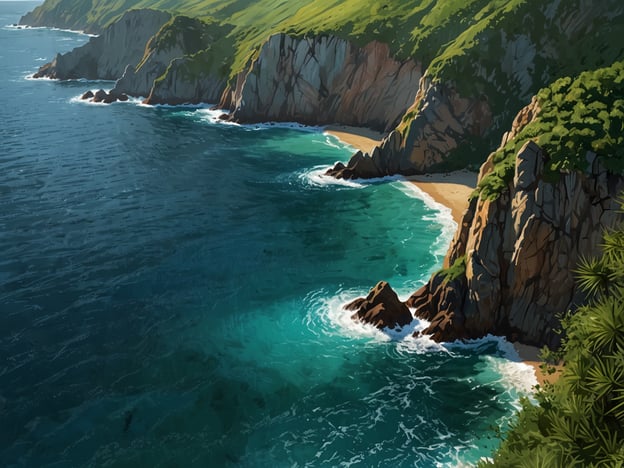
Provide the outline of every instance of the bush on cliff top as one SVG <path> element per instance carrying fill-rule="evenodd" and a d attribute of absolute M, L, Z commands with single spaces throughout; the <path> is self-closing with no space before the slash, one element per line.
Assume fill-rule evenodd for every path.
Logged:
<path fill-rule="evenodd" d="M 563 342 L 561 354 L 565 362 L 564 371 L 557 382 L 538 389 L 536 406 L 525 399 L 515 421 L 491 462 L 484 462 L 480 466 L 523 467 L 619 467 L 624 466 L 624 270 L 624 225 L 605 234 L 602 258 L 582 262 L 578 270 L 580 286 L 592 296 L 588 305 L 562 320 L 567 335 Z"/>
<path fill-rule="evenodd" d="M 613 173 L 624 174 L 624 62 L 616 62 L 612 66 L 582 73 L 575 80 L 569 77 L 561 78 L 548 87 L 541 90 L 537 95 L 540 110 L 536 118 L 521 130 L 517 136 L 496 152 L 493 158 L 494 168 L 479 184 L 478 191 L 482 198 L 495 199 L 506 189 L 513 178 L 515 167 L 515 156 L 527 141 L 533 140 L 545 151 L 549 159 L 544 175 L 553 179 L 561 172 L 576 171 L 583 171 L 587 169 L 586 155 L 589 150 L 595 152 L 604 166 Z"/>

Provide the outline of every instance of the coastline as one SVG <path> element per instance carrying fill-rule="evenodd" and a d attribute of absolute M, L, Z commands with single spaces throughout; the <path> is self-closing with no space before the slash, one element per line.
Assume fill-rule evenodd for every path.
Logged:
<path fill-rule="evenodd" d="M 558 380 L 563 368 L 561 365 L 554 366 L 556 370 L 553 374 L 545 374 L 540 367 L 543 362 L 539 356 L 541 349 L 534 346 L 525 345 L 521 343 L 515 342 L 513 345 L 521 361 L 534 369 L 535 376 L 540 386 L 543 387 L 545 383 L 553 383 Z"/>
<path fill-rule="evenodd" d="M 469 204 L 469 199 L 476 186 L 478 174 L 465 170 L 446 173 L 426 174 L 407 178 L 407 180 L 432 198 L 436 202 L 449 208 L 456 223 L 461 225 L 461 219 Z M 384 135 L 378 132 L 363 128 L 333 125 L 324 127 L 324 132 L 333 136 L 361 151 L 370 152 L 375 145 L 381 143 Z M 520 361 L 532 367 L 536 378 L 540 387 L 548 382 L 552 383 L 556 381 L 561 371 L 561 367 L 556 365 L 557 371 L 551 375 L 544 374 L 540 367 L 542 363 L 539 357 L 540 350 L 539 348 L 518 343 L 513 344 Z"/>
<path fill-rule="evenodd" d="M 462 217 L 469 205 L 469 199 L 476 186 L 478 174 L 465 170 L 446 173 L 439 173 L 414 176 L 408 178 L 409 181 L 431 197 L 437 202 L 449 208 L 455 222 L 460 226 Z"/>
<path fill-rule="evenodd" d="M 323 132 L 336 137 L 341 141 L 353 147 L 357 150 L 370 153 L 374 147 L 380 144 L 386 135 L 380 132 L 364 128 L 342 125 L 328 125 L 323 128 Z"/>
<path fill-rule="evenodd" d="M 459 226 L 463 214 L 468 206 L 470 196 L 476 186 L 478 174 L 465 170 L 446 173 L 430 174 L 408 177 L 408 181 L 430 196 L 435 202 L 450 208 L 453 219 Z M 324 127 L 324 132 L 331 135 L 361 151 L 370 153 L 375 146 L 380 144 L 385 135 L 365 128 L 352 127 L 343 125 L 331 125 Z"/>

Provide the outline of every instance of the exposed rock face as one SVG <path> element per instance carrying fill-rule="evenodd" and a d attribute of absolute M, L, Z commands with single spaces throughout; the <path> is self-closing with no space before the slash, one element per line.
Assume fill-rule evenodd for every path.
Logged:
<path fill-rule="evenodd" d="M 374 42 L 363 48 L 359 48 L 344 40 L 331 36 L 318 36 L 311 38 L 296 39 L 285 34 L 278 34 L 269 38 L 248 70 L 239 77 L 236 88 L 225 94 L 220 106 L 232 110 L 234 120 L 246 122 L 267 121 L 296 121 L 308 124 L 338 123 L 389 131 L 396 125 L 407 108 L 413 103 L 421 73 L 420 65 L 411 60 L 402 62 L 391 59 L 387 45 Z"/>
<path fill-rule="evenodd" d="M 473 200 L 451 245 L 445 264 L 449 265 L 465 256 L 465 276 L 445 284 L 439 273 L 409 299 L 408 304 L 417 308 L 417 315 L 432 321 L 431 326 L 423 332 L 443 341 L 484 336 L 493 330 L 512 339 L 535 345 L 557 345 L 559 338 L 552 330 L 558 327 L 557 314 L 573 308 L 584 299 L 576 288 L 573 273 L 581 256 L 595 255 L 604 229 L 612 225 L 618 217 L 617 197 L 624 187 L 624 178 L 605 171 L 594 153 L 587 153 L 588 169 L 584 172 L 561 173 L 559 181 L 551 182 L 544 179 L 544 165 L 548 158 L 536 143 L 528 141 L 516 155 L 515 175 L 507 190 L 496 200 L 479 199 Z M 535 100 L 517 116 L 512 131 L 504 136 L 503 145 L 510 139 L 536 114 L 538 104 Z M 493 169 L 492 155 L 482 168 L 480 179 Z"/>
<path fill-rule="evenodd" d="M 374 325 L 378 329 L 402 327 L 412 322 L 413 318 L 408 308 L 404 303 L 400 301 L 397 295 L 387 282 L 381 281 L 370 291 L 366 298 L 359 298 L 343 307 L 347 310 L 357 311 L 351 319 Z"/>
<path fill-rule="evenodd" d="M 621 59 L 624 50 L 621 46 L 612 47 L 614 37 L 622 36 L 624 4 L 616 1 L 594 2 L 584 1 L 571 3 L 558 0 L 546 0 L 540 3 L 522 2 L 511 12 L 493 16 L 486 20 L 489 26 L 471 36 L 471 45 L 467 45 L 463 35 L 449 42 L 448 49 L 431 62 L 420 85 L 418 95 L 397 129 L 401 135 L 401 144 L 396 146 L 397 139 L 382 142 L 379 149 L 367 154 L 356 154 L 346 166 L 348 170 L 337 167 L 329 174 L 345 178 L 377 177 L 399 173 L 407 175 L 444 170 L 458 166 L 457 161 L 464 161 L 472 155 L 474 144 L 484 143 L 491 147 L 509 125 L 518 109 L 525 105 L 540 88 L 562 76 L 572 76 L 584 70 L 599 67 Z M 594 46 L 588 46 L 589 35 Z"/>
<path fill-rule="evenodd" d="M 131 10 L 126 13 L 117 21 L 105 29 L 101 36 L 91 38 L 88 43 L 65 54 L 57 54 L 56 58 L 51 62 L 42 66 L 34 76 L 36 78 L 46 77 L 60 79 L 75 79 L 80 78 L 114 80 L 122 76 L 127 66 L 137 64 L 143 56 L 146 42 L 171 18 L 169 13 L 152 10 Z"/>
<path fill-rule="evenodd" d="M 200 63 L 195 73 L 190 73 L 188 64 L 195 60 L 186 57 L 197 53 L 209 47 L 215 39 L 213 32 L 225 32 L 229 28 L 220 26 L 210 28 L 208 24 L 198 19 L 179 16 L 166 23 L 148 42 L 142 60 L 135 66 L 129 64 L 115 86 L 114 91 L 131 95 L 149 97 L 146 102 L 174 104 L 207 100 L 212 103 L 217 101 L 226 85 L 225 79 L 203 71 Z"/>
<path fill-rule="evenodd" d="M 218 102 L 227 84 L 226 78 L 205 68 L 196 68 L 196 61 L 201 60 L 201 56 L 176 58 L 172 61 L 166 74 L 160 79 L 155 81 L 145 103 L 150 104 L 169 104 L 173 105 L 187 103 L 198 103 L 202 102 L 211 103 Z"/>
<path fill-rule="evenodd" d="M 425 76 L 421 81 L 416 101 L 406 115 L 416 115 L 412 121 L 408 116 L 405 125 L 401 125 L 387 137 L 370 153 L 356 153 L 345 167 L 337 166 L 326 173 L 339 178 L 369 178 L 397 174 L 410 175 L 423 173 L 444 162 L 450 152 L 454 150 L 469 136 L 482 137 L 489 129 L 492 122 L 492 113 L 486 99 L 468 99 L 460 96 L 454 88 L 441 84 L 433 84 Z"/>

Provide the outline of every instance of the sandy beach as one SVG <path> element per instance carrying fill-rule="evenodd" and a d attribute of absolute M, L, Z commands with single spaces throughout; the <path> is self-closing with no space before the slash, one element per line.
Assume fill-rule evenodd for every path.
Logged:
<path fill-rule="evenodd" d="M 371 152 L 373 148 L 381 142 L 385 136 L 385 134 L 368 129 L 343 125 L 330 125 L 323 128 L 325 133 L 335 136 L 343 142 L 348 144 L 364 152 Z"/>
<path fill-rule="evenodd" d="M 541 349 L 533 346 L 526 345 L 519 343 L 513 343 L 513 345 L 523 363 L 530 365 L 534 370 L 535 375 L 540 386 L 543 386 L 545 382 L 553 383 L 557 380 L 562 370 L 562 366 L 559 365 L 555 366 L 555 373 L 548 375 L 543 373 L 540 367 L 542 363 L 542 361 L 539 356 Z"/>
<path fill-rule="evenodd" d="M 437 202 L 451 209 L 454 220 L 459 224 L 462 216 L 468 205 L 468 199 L 476 186 L 477 174 L 465 170 L 448 173 L 423 175 L 410 177 L 409 180 L 421 190 L 429 195 Z M 364 152 L 371 152 L 374 147 L 380 143 L 385 135 L 368 129 L 341 125 L 331 125 L 325 127 L 324 131 L 338 138 L 342 141 Z"/>
<path fill-rule="evenodd" d="M 411 182 L 424 192 L 428 194 L 437 202 L 451 209 L 453 218 L 459 225 L 461 222 L 461 217 L 468 207 L 470 197 L 476 186 L 477 178 L 477 174 L 466 170 L 447 173 L 429 174 L 418 176 L 409 177 L 410 182 Z"/>

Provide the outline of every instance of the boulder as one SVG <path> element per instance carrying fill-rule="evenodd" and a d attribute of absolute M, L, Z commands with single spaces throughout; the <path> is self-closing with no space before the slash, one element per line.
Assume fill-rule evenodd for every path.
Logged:
<path fill-rule="evenodd" d="M 367 323 L 373 325 L 378 329 L 402 327 L 412 322 L 413 318 L 408 308 L 404 303 L 400 301 L 396 293 L 386 281 L 380 281 L 369 293 L 366 298 L 359 298 L 344 306 L 345 310 L 355 311 L 351 318 L 356 321 Z"/>
<path fill-rule="evenodd" d="M 81 96 L 82 101 L 83 100 L 88 100 L 94 98 L 94 93 L 90 90 L 86 92 Z"/>
<path fill-rule="evenodd" d="M 103 102 L 107 99 L 108 95 L 108 93 L 102 89 L 100 89 L 93 95 L 92 102 Z"/>

